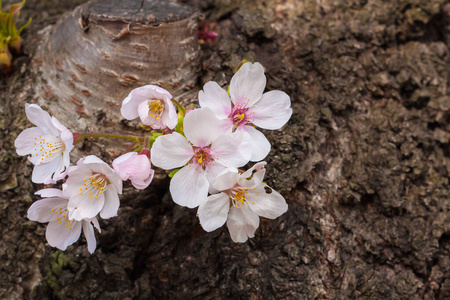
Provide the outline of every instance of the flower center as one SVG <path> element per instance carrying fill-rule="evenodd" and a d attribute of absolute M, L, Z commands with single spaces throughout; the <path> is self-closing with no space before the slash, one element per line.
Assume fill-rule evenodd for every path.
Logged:
<path fill-rule="evenodd" d="M 233 120 L 234 127 L 235 129 L 240 126 L 248 123 L 252 123 L 253 119 L 251 118 L 254 113 L 248 110 L 251 108 L 247 106 L 250 100 L 245 97 L 245 99 L 243 102 L 237 101 L 233 108 L 229 117 Z"/>
<path fill-rule="evenodd" d="M 214 159 L 215 157 L 211 154 L 210 149 L 211 151 L 210 146 L 206 146 L 208 147 L 194 147 L 194 153 L 195 153 L 193 157 L 192 164 L 199 166 L 202 170 L 206 170 L 208 166 L 210 166 L 214 165 Z"/>
<path fill-rule="evenodd" d="M 251 195 L 257 195 L 257 193 L 252 193 L 248 191 L 252 190 L 249 188 L 244 188 L 240 187 L 238 188 L 234 188 L 229 194 L 231 201 L 231 205 L 232 205 L 237 208 L 241 208 L 243 204 L 244 205 L 255 204 L 254 202 L 248 202 L 251 197 Z"/>
<path fill-rule="evenodd" d="M 98 199 L 101 194 L 105 191 L 109 182 L 107 178 L 104 174 L 98 173 L 96 173 L 89 177 L 83 178 L 83 187 L 80 187 L 80 195 L 87 195 L 91 199 L 95 198 Z"/>
<path fill-rule="evenodd" d="M 72 225 L 73 227 L 76 222 L 75 220 L 69 220 L 68 216 L 69 216 L 68 210 L 66 205 L 62 206 L 63 205 L 59 205 L 51 209 L 51 211 L 56 215 L 56 222 L 57 220 L 59 224 L 65 223 L 65 227 L 69 229 L 70 230 L 72 230 Z"/>
<path fill-rule="evenodd" d="M 34 164 L 40 163 L 38 164 L 46 163 L 52 160 L 58 156 L 58 155 L 66 150 L 66 146 L 64 142 L 59 137 L 48 135 L 44 136 L 39 136 L 34 138 L 34 145 L 35 147 L 32 153 Z"/>
<path fill-rule="evenodd" d="M 162 100 L 158 99 L 152 99 L 148 101 L 149 113 L 148 113 L 150 117 L 156 120 L 159 120 L 164 110 L 164 103 Z"/>

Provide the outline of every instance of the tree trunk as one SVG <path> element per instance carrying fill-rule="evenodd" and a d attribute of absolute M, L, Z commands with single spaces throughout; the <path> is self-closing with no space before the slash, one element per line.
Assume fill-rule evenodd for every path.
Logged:
<path fill-rule="evenodd" d="M 196 84 L 191 90 L 196 91 L 211 79 L 224 86 L 228 84 L 238 63 L 243 59 L 260 62 L 266 69 L 267 90 L 283 90 L 291 96 L 293 117 L 282 130 L 265 132 L 273 146 L 267 161 L 267 183 L 285 196 L 290 209 L 276 220 L 262 219 L 255 237 L 242 245 L 232 242 L 225 227 L 208 234 L 200 227 L 195 210 L 176 206 L 168 193 L 169 178 L 161 171 L 148 189 L 139 193 L 130 185 L 126 186 L 118 217 L 101 221 L 102 233 L 97 235 L 98 247 L 93 255 L 88 254 L 84 238 L 62 252 L 48 246 L 45 240 L 45 226 L 26 220 L 26 209 L 38 198 L 30 194 L 43 186 L 31 184 L 31 167 L 25 158 L 16 156 L 13 146 L 15 136 L 29 125 L 24 116 L 23 104 L 42 101 L 33 93 L 35 84 L 49 74 L 36 75 L 31 69 L 57 67 L 51 59 L 65 60 L 63 77 L 69 75 L 70 53 L 40 60 L 36 47 L 42 26 L 55 22 L 60 12 L 54 6 L 28 0 L 23 17 L 33 16 L 33 22 L 24 34 L 26 50 L 31 56 L 16 58 L 14 74 L 1 80 L 0 163 L 0 215 L 0 298 L 157 299 L 450 299 L 450 203 L 449 188 L 450 160 L 450 59 L 450 5 L 447 1 L 381 0 L 322 1 L 274 0 L 263 1 L 183 0 L 204 13 L 209 29 L 220 34 L 216 40 L 203 43 L 200 52 L 200 73 L 189 80 Z M 71 94 L 55 83 L 51 86 L 55 97 L 47 106 L 50 112 Z M 90 142 L 85 143 L 81 153 L 102 155 L 106 161 L 115 155 Z M 77 113 L 66 113 L 67 120 L 55 115 L 63 123 L 75 122 Z M 98 74 L 99 79 L 113 85 L 119 79 Z M 93 98 L 83 98 L 83 107 L 88 108 Z M 72 2 L 61 2 L 68 11 L 74 8 Z M 101 117 L 92 121 L 93 127 L 101 126 Z M 43 19 L 40 13 L 45 10 L 49 18 Z M 103 13 L 114 16 L 117 10 Z M 195 71 L 195 64 L 185 67 Z M 122 96 L 113 99 L 119 104 Z"/>

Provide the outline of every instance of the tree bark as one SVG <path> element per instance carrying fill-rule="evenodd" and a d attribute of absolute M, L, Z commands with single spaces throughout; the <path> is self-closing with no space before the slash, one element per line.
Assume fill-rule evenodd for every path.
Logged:
<path fill-rule="evenodd" d="M 96 253 L 89 255 L 84 238 L 63 252 L 50 248 L 45 241 L 44 226 L 26 220 L 26 210 L 37 198 L 30 193 L 43 187 L 31 184 L 30 165 L 14 153 L 13 141 L 21 130 L 30 126 L 24 118 L 23 107 L 24 102 L 39 102 L 32 88 L 37 79 L 28 66 L 30 57 L 16 59 L 14 75 L 1 81 L 0 166 L 5 175 L 0 175 L 0 273 L 0 298 L 173 299 L 446 299 L 450 298 L 450 203 L 449 188 L 450 160 L 450 93 L 449 88 L 450 4 L 443 0 L 418 1 L 414 0 L 354 0 L 348 1 L 278 0 L 238 2 L 222 0 L 185 0 L 204 13 L 209 29 L 219 33 L 219 39 L 202 44 L 200 53 L 201 69 L 193 90 L 199 90 L 206 82 L 213 80 L 224 86 L 228 84 L 238 63 L 243 59 L 260 62 L 266 68 L 267 90 L 283 90 L 291 96 L 294 113 L 289 123 L 279 131 L 264 131 L 273 145 L 267 167 L 267 183 L 285 196 L 289 206 L 288 212 L 276 220 L 262 220 L 254 238 L 240 245 L 232 242 L 225 227 L 208 234 L 200 227 L 195 210 L 175 206 L 168 192 L 169 179 L 161 171 L 147 190 L 137 193 L 131 185 L 126 186 L 118 217 L 102 221 Z M 35 18 L 25 36 L 25 51 L 35 52 L 37 33 L 45 23 L 35 12 L 43 9 L 38 2 L 29 1 L 24 9 L 25 18 L 31 15 Z M 102 155 L 107 161 L 115 154 L 96 147 L 95 141 L 84 144 L 83 153 Z M 48 8 L 49 19 L 55 21 L 58 13 Z M 57 96 L 48 110 L 58 105 Z M 194 92 L 189 101 L 196 101 Z"/>

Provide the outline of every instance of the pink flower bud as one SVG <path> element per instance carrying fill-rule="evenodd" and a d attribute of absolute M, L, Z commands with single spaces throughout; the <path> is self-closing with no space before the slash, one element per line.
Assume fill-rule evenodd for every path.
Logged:
<path fill-rule="evenodd" d="M 153 178 L 154 171 L 151 167 L 150 161 L 145 150 L 149 149 L 144 149 L 142 155 L 135 152 L 130 152 L 123 155 L 115 159 L 112 164 L 113 168 L 123 181 L 127 180 L 129 179 L 135 188 L 140 189 L 145 189 L 151 182 Z"/>

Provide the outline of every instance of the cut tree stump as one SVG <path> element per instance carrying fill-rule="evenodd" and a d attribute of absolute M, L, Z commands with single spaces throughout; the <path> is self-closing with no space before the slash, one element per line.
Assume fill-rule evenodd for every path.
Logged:
<path fill-rule="evenodd" d="M 132 89 L 148 84 L 158 85 L 168 90 L 174 95 L 190 89 L 195 85 L 198 64 L 199 46 L 196 34 L 198 15 L 194 8 L 184 4 L 158 0 L 133 1 L 106 0 L 102 1 L 92 1 L 80 6 L 68 15 L 61 19 L 45 38 L 35 56 L 40 74 L 36 86 L 37 91 L 42 97 L 38 103 L 48 108 L 57 118 L 66 119 L 66 124 L 72 131 L 96 129 L 99 118 L 103 120 L 101 126 L 111 127 L 116 132 L 118 128 L 121 102 Z"/>

